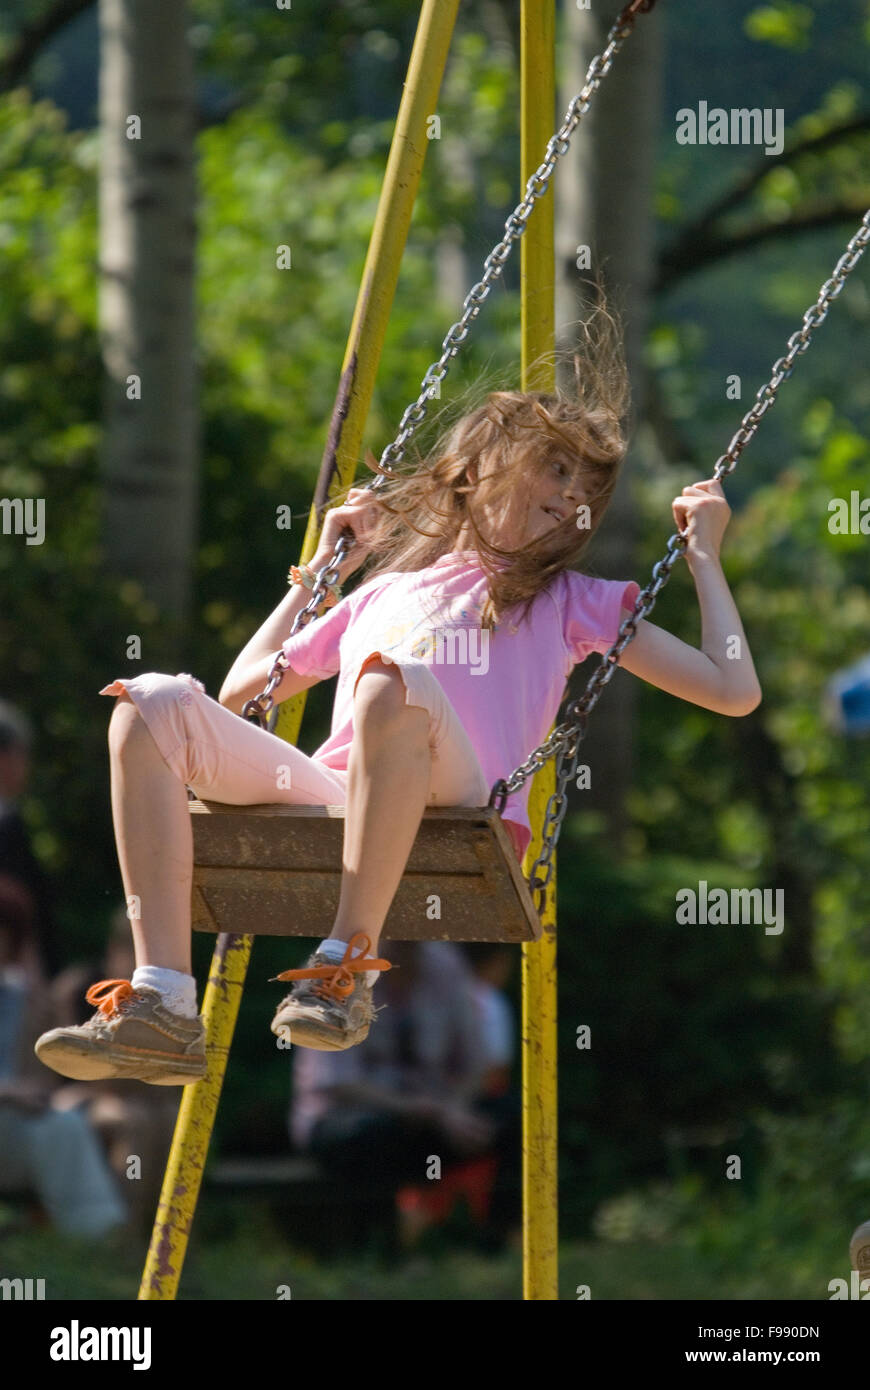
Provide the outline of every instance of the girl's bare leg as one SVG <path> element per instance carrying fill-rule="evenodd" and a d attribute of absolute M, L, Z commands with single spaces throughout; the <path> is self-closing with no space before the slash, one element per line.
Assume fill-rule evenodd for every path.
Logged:
<path fill-rule="evenodd" d="M 332 937 L 347 942 L 355 932 L 365 931 L 375 952 L 386 915 L 399 884 L 427 802 L 431 764 L 426 710 L 405 704 L 405 685 L 398 670 L 377 658 L 365 664 L 355 694 L 355 731 L 349 761 L 341 894 Z M 111 795 L 116 844 L 126 898 L 135 897 L 140 915 L 131 919 L 137 966 L 153 965 L 191 974 L 191 907 L 193 844 L 186 788 L 165 762 L 144 721 L 126 691 L 117 699 L 110 723 Z"/>
<path fill-rule="evenodd" d="M 117 850 L 132 929 L 137 966 L 151 965 L 191 974 L 191 907 L 193 844 L 186 787 L 169 768 L 131 698 L 125 692 L 118 697 L 108 729 L 111 766 L 111 797 Z M 130 900 L 132 895 L 140 916 L 131 915 Z"/>
<path fill-rule="evenodd" d="M 422 707 L 406 705 L 404 681 L 397 668 L 376 658 L 364 663 L 355 691 L 354 735 L 349 759 L 341 895 L 331 938 L 347 941 L 360 930 L 369 938 L 373 955 L 390 905 L 399 885 L 427 803 L 431 769 L 428 714 Z"/>

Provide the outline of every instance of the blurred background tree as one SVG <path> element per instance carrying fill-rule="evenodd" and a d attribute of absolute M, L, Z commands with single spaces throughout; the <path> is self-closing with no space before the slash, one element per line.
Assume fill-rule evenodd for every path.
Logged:
<path fill-rule="evenodd" d="M 165 655 L 177 665 L 189 629 L 196 538 L 199 471 L 199 420 L 197 366 L 194 344 L 196 209 L 194 165 L 196 125 L 194 78 L 187 5 L 176 0 L 100 0 L 99 325 L 103 359 L 102 468 L 104 493 L 102 539 L 107 572 L 138 585 L 163 613 Z"/>

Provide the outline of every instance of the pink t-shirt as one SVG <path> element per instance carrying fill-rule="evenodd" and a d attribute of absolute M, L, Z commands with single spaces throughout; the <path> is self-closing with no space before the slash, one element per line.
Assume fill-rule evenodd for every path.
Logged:
<path fill-rule="evenodd" d="M 560 706 L 569 672 L 592 652 L 604 653 L 616 640 L 622 607 L 632 609 L 640 588 L 636 582 L 592 578 L 571 570 L 562 571 L 536 598 L 528 618 L 521 621 L 522 605 L 508 612 L 492 632 L 480 628 L 480 614 L 487 595 L 487 580 L 474 550 L 446 553 L 425 570 L 383 574 L 368 580 L 282 645 L 290 665 L 299 675 L 327 678 L 339 673 L 329 739 L 311 756 L 331 768 L 347 770 L 352 735 L 353 691 L 360 664 L 375 650 L 405 662 L 423 662 L 442 686 L 471 741 L 489 786 L 513 771 L 548 734 Z M 527 808 L 531 779 L 507 800 L 503 816 L 520 859 L 531 839 Z"/>

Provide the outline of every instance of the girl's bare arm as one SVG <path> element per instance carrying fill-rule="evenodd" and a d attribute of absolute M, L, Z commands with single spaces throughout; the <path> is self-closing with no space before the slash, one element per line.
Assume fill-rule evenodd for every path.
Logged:
<path fill-rule="evenodd" d="M 264 688 L 274 659 L 289 635 L 294 618 L 311 598 L 311 590 L 294 584 L 278 605 L 239 654 L 225 678 L 218 698 L 220 703 L 239 715 L 245 703 Z M 372 507 L 371 495 L 363 489 L 350 489 L 347 504 L 330 509 L 326 517 L 318 546 L 309 567 L 315 571 L 323 567 L 331 558 L 338 538 L 344 528 L 349 527 L 354 531 L 356 542 L 346 556 L 339 572 L 339 584 L 343 583 L 365 560 L 366 510 Z M 276 705 L 319 682 L 320 677 L 304 676 L 288 668 L 273 695 Z"/>
<path fill-rule="evenodd" d="M 218 697 L 221 704 L 239 715 L 245 703 L 263 690 L 276 655 L 289 635 L 294 618 L 311 596 L 311 591 L 298 585 L 293 585 L 278 605 L 239 654 L 225 678 Z M 274 702 L 279 703 L 317 683 L 319 677 L 303 676 L 287 667 L 280 685 L 273 693 Z M 313 569 L 327 562 L 321 559 L 311 564 Z"/>
<path fill-rule="evenodd" d="M 730 515 L 719 481 L 711 480 L 684 489 L 682 498 L 674 502 L 674 513 L 679 529 L 687 531 L 688 543 L 685 556 L 693 577 L 701 611 L 702 637 L 700 650 L 643 619 L 638 624 L 636 636 L 624 651 L 620 665 L 657 687 L 697 705 L 726 715 L 743 716 L 755 709 L 763 697 L 744 630 L 719 560 L 719 544 Z"/>

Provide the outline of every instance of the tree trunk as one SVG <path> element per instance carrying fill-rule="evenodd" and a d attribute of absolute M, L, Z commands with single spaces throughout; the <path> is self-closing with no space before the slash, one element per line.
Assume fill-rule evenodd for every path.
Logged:
<path fill-rule="evenodd" d="M 160 610 L 160 625 L 169 650 L 181 645 L 189 612 L 198 497 L 198 430 L 194 295 L 195 215 L 194 141 L 196 118 L 193 66 L 187 40 L 188 13 L 184 0 L 100 0 L 100 330 L 105 373 L 103 462 L 105 489 L 104 536 L 106 563 L 114 574 L 137 582 Z"/>
<path fill-rule="evenodd" d="M 570 347 L 576 337 L 569 324 L 582 316 L 586 296 L 577 264 L 578 246 L 590 246 L 592 272 L 603 277 L 610 300 L 624 318 L 626 356 L 632 383 L 634 435 L 642 418 L 644 399 L 643 346 L 647 329 L 654 264 L 654 232 L 652 202 L 655 144 L 661 97 L 662 40 L 660 15 L 641 15 L 572 137 L 570 152 L 559 160 L 554 181 L 556 196 L 557 332 L 560 349 Z M 632 777 L 632 739 L 636 683 L 618 670 L 592 714 L 581 760 L 591 767 L 591 785 L 581 804 L 604 814 L 608 835 L 618 847 L 625 833 L 625 801 Z M 605 520 L 588 553 L 590 570 L 607 578 L 638 578 L 643 588 L 646 578 L 635 574 L 634 551 L 636 515 L 631 486 L 639 463 L 640 446 L 634 441 Z M 574 95 L 581 90 L 589 62 L 604 46 L 609 19 L 605 20 L 564 0 L 560 109 L 560 120 Z M 579 693 L 592 670 L 594 659 L 572 678 L 572 693 Z"/>

